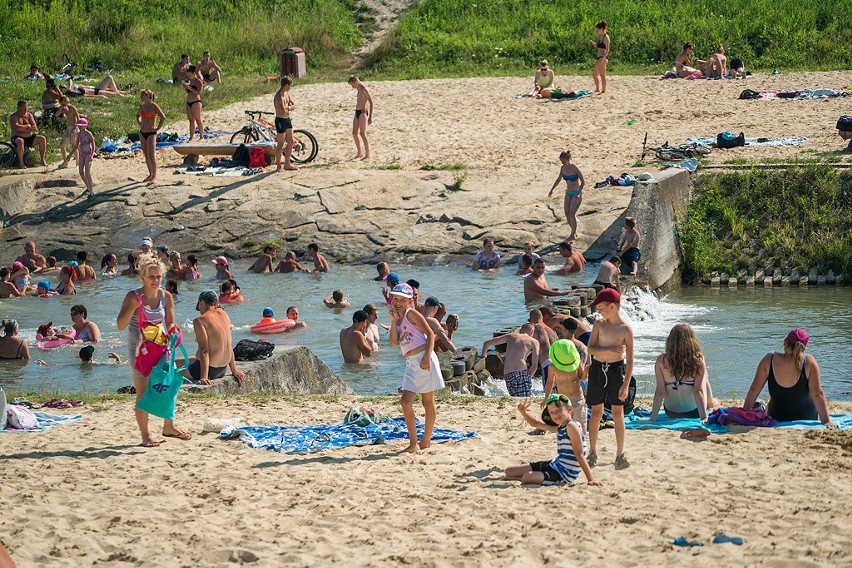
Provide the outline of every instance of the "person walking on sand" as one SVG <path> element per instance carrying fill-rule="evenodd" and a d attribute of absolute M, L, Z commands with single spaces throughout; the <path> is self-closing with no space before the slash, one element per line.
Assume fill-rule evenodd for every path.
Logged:
<path fill-rule="evenodd" d="M 290 117 L 290 112 L 296 108 L 290 96 L 290 91 L 292 84 L 290 77 L 286 76 L 280 80 L 280 87 L 273 99 L 276 117 L 275 124 L 277 144 L 276 153 L 276 160 L 277 172 L 284 170 L 298 170 L 291 163 L 291 156 L 294 144 L 292 121 Z M 284 155 L 284 162 L 283 169 L 281 164 L 282 148 Z"/>
<path fill-rule="evenodd" d="M 91 169 L 95 148 L 95 141 L 91 132 L 87 129 L 88 125 L 88 120 L 84 118 L 79 118 L 76 124 L 78 131 L 76 140 L 70 152 L 72 155 L 77 154 L 78 171 L 80 176 L 86 187 L 87 199 L 92 199 L 94 196 Z"/>
<path fill-rule="evenodd" d="M 156 182 L 157 171 L 156 150 L 157 134 L 165 122 L 166 118 L 160 106 L 154 102 L 155 98 L 154 92 L 148 89 L 143 89 L 140 93 L 141 104 L 137 113 L 137 120 L 139 127 L 140 141 L 149 175 L 142 181 L 152 184 Z"/>
<path fill-rule="evenodd" d="M 559 173 L 548 194 L 548 198 L 552 197 L 553 192 L 561 181 L 565 180 L 566 186 L 563 205 L 567 223 L 571 229 L 571 233 L 565 240 L 565 242 L 571 242 L 575 240 L 577 235 L 577 212 L 582 202 L 582 193 L 585 183 L 584 177 L 581 171 L 575 164 L 571 163 L 571 155 L 570 151 L 566 150 L 559 155 L 561 165 Z"/>
<path fill-rule="evenodd" d="M 127 293 L 124 299 L 116 322 L 119 330 L 128 329 L 128 358 L 136 393 L 136 402 L 140 399 L 146 390 L 150 373 L 143 375 L 136 367 L 137 358 L 142 342 L 142 329 L 157 325 L 166 335 L 176 332 L 174 304 L 172 296 L 169 292 L 161 290 L 160 286 L 164 273 L 164 266 L 157 260 L 148 256 L 139 269 L 140 287 Z M 148 414 L 138 408 L 134 407 L 136 419 L 142 438 L 142 447 L 155 447 L 161 444 L 150 435 L 148 427 Z M 172 420 L 164 420 L 162 432 L 163 436 L 187 440 L 191 438 L 191 434 L 176 427 Z"/>
<path fill-rule="evenodd" d="M 201 95 L 204 89 L 204 83 L 195 65 L 189 65 L 186 69 L 186 78 L 182 84 L 184 89 L 187 93 L 186 106 L 186 113 L 189 123 L 189 141 L 192 141 L 197 126 L 198 132 L 198 141 L 203 140 L 204 132 L 204 128 L 202 118 L 202 111 L 203 105 L 201 99 Z"/>
<path fill-rule="evenodd" d="M 348 83 L 352 88 L 357 90 L 356 99 L 356 105 L 352 131 L 353 138 L 356 146 L 356 154 L 355 159 L 369 160 L 370 156 L 369 144 L 366 133 L 367 126 L 372 124 L 373 112 L 373 100 L 367 87 L 360 81 L 358 77 L 353 75 L 349 77 Z M 362 155 L 361 141 L 363 141 L 364 150 Z"/>
<path fill-rule="evenodd" d="M 60 107 L 56 114 L 57 117 L 64 116 L 66 120 L 66 130 L 60 141 L 60 150 L 63 161 L 59 168 L 65 168 L 73 157 L 76 159 L 76 155 L 70 151 L 66 151 L 66 146 L 70 149 L 76 141 L 78 130 L 76 124 L 81 117 L 76 107 L 70 103 L 70 99 L 64 95 L 60 99 Z"/>
<path fill-rule="evenodd" d="M 406 367 L 401 385 L 402 393 L 401 403 L 409 438 L 409 446 L 404 452 L 416 453 L 420 450 L 430 447 L 432 435 L 436 420 L 435 392 L 445 387 L 437 356 L 434 351 L 435 336 L 424 317 L 413 306 L 413 289 L 407 284 L 397 284 L 391 291 L 391 306 L 389 310 L 391 321 L 389 341 L 391 345 L 399 345 L 406 360 Z M 425 413 L 425 425 L 423 437 L 418 444 L 416 422 L 413 405 L 415 396 L 420 393 Z"/>
<path fill-rule="evenodd" d="M 601 94 L 606 93 L 606 69 L 608 61 L 608 56 L 610 52 L 610 38 L 607 32 L 609 24 L 605 21 L 601 21 L 596 24 L 595 31 L 600 38 L 596 41 L 591 41 L 592 46 L 597 48 L 597 55 L 595 64 L 593 68 L 592 74 L 595 85 L 595 92 Z"/>

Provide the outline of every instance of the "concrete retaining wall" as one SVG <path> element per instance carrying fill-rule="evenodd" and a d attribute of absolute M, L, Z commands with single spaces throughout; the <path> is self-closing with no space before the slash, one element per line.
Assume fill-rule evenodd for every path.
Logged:
<path fill-rule="evenodd" d="M 655 172 L 653 181 L 636 182 L 632 198 L 625 215 L 635 217 L 642 239 L 640 248 L 642 257 L 639 263 L 639 281 L 654 289 L 660 288 L 667 289 L 677 288 L 680 284 L 679 266 L 681 262 L 681 251 L 676 232 L 676 220 L 684 218 L 691 194 L 692 184 L 689 172 L 679 169 L 671 169 L 660 172 Z"/>
<path fill-rule="evenodd" d="M 260 391 L 287 394 L 354 394 L 352 388 L 335 374 L 325 363 L 304 346 L 282 346 L 278 345 L 270 358 L 258 361 L 244 362 L 237 362 L 237 367 L 246 374 L 246 381 L 240 386 L 230 373 L 221 379 L 214 380 L 212 385 L 198 385 L 186 384 L 182 387 L 185 392 L 199 393 L 214 392 L 221 394 L 241 394 Z"/>

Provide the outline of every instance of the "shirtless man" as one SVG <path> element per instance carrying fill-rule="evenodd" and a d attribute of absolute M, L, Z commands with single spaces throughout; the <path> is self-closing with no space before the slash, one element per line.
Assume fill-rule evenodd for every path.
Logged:
<path fill-rule="evenodd" d="M 378 315 L 377 308 L 371 304 L 366 304 L 362 310 L 367 316 L 369 322 L 364 333 L 373 352 L 380 350 L 378 343 L 379 341 L 379 331 L 378 326 L 376 323 Z"/>
<path fill-rule="evenodd" d="M 60 99 L 60 107 L 56 114 L 57 117 L 65 115 L 66 121 L 66 130 L 61 139 L 60 144 L 60 149 L 63 161 L 59 167 L 62 168 L 66 167 L 72 158 L 76 159 L 75 153 L 70 153 L 66 151 L 66 145 L 69 149 L 74 146 L 77 136 L 77 128 L 76 123 L 81 117 L 76 107 L 70 103 L 70 99 L 63 95 Z"/>
<path fill-rule="evenodd" d="M 561 242 L 559 245 L 559 252 L 562 257 L 565 258 L 565 264 L 561 268 L 554 272 L 554 274 L 563 275 L 571 273 L 584 271 L 586 262 L 584 256 L 578 251 L 574 251 L 571 243 L 567 242 Z"/>
<path fill-rule="evenodd" d="M 44 79 L 44 75 L 41 73 L 36 65 L 32 65 L 30 68 L 30 71 L 28 75 L 24 77 L 25 80 L 32 81 L 38 81 Z"/>
<path fill-rule="evenodd" d="M 10 279 L 11 271 L 9 267 L 5 267 L 0 268 L 0 298 L 4 299 L 14 297 L 19 297 L 23 295 Z"/>
<path fill-rule="evenodd" d="M 185 78 L 185 74 L 186 70 L 190 63 L 188 55 L 184 53 L 178 62 L 173 65 L 171 76 L 172 74 L 172 80 L 174 84 L 178 84 L 182 82 Z"/>
<path fill-rule="evenodd" d="M 618 248 L 615 254 L 620 257 L 623 263 L 628 263 L 629 271 L 628 275 L 636 275 L 638 268 L 638 262 L 641 258 L 641 253 L 639 249 L 641 241 L 641 237 L 639 232 L 636 228 L 636 219 L 633 217 L 627 217 L 624 222 L 623 233 L 619 242 Z"/>
<path fill-rule="evenodd" d="M 201 384 L 211 384 L 211 380 L 223 377 L 229 367 L 234 377 L 240 385 L 244 382 L 245 376 L 243 372 L 237 369 L 232 345 L 231 324 L 230 318 L 225 311 L 219 304 L 217 294 L 211 290 L 200 293 L 197 303 L 196 309 L 201 315 L 193 320 L 194 333 L 198 348 L 195 360 L 183 374 Z"/>
<path fill-rule="evenodd" d="M 684 44 L 683 49 L 677 57 L 675 63 L 675 70 L 679 78 L 684 78 L 700 70 L 692 66 L 692 61 L 691 59 L 694 54 L 693 45 L 689 42 Z M 697 61 L 699 65 L 706 62 L 701 61 Z"/>
<path fill-rule="evenodd" d="M 617 449 L 615 463 L 615 469 L 624 469 L 630 466 L 624 455 L 625 436 L 624 405 L 629 393 L 629 386 L 633 370 L 633 358 L 634 340 L 632 328 L 620 318 L 620 293 L 611 289 L 605 289 L 598 293 L 592 304 L 603 317 L 595 322 L 589 344 L 589 352 L 593 359 L 589 369 L 588 402 L 592 409 L 589 427 L 589 462 L 591 467 L 597 463 L 596 444 L 605 401 L 609 400 L 614 423 Z"/>
<path fill-rule="evenodd" d="M 587 371 L 585 364 L 585 356 L 579 353 L 574 343 L 565 339 L 560 339 L 552 343 L 549 351 L 550 369 L 544 391 L 545 398 L 555 390 L 560 394 L 565 394 L 571 399 L 572 407 L 572 417 L 580 423 L 585 434 L 588 430 L 587 409 L 585 398 L 580 383 L 585 378 Z M 542 410 L 544 407 L 544 402 L 542 402 Z"/>
<path fill-rule="evenodd" d="M 274 96 L 276 139 L 277 139 L 276 160 L 277 172 L 282 171 L 281 159 L 282 149 L 285 157 L 283 168 L 285 170 L 296 170 L 297 168 L 291 165 L 291 156 L 294 144 L 292 122 L 290 116 L 290 112 L 296 108 L 290 96 L 290 91 L 292 84 L 292 80 L 285 76 L 280 80 L 280 87 Z"/>
<path fill-rule="evenodd" d="M 86 251 L 79 251 L 76 256 L 78 264 L 77 271 L 79 281 L 96 280 L 97 278 L 95 268 L 88 264 L 88 256 Z"/>
<path fill-rule="evenodd" d="M 350 307 L 350 302 L 344 299 L 344 293 L 340 290 L 335 290 L 332 294 L 324 298 L 323 302 L 326 307 L 336 309 L 340 309 Z"/>
<path fill-rule="evenodd" d="M 295 306 L 291 306 L 287 308 L 286 315 L 287 318 L 295 322 L 293 327 L 287 331 L 290 331 L 301 328 L 307 328 L 307 323 L 302 320 L 298 320 L 299 315 L 299 311 Z"/>
<path fill-rule="evenodd" d="M 385 281 L 390 273 L 390 268 L 387 262 L 382 261 L 377 264 L 376 267 L 378 275 L 373 280 L 378 282 Z"/>
<path fill-rule="evenodd" d="M 367 126 L 372 123 L 373 111 L 373 100 L 369 91 L 365 85 L 355 76 L 349 76 L 348 83 L 352 88 L 357 90 L 355 114 L 353 121 L 352 133 L 357 152 L 354 159 L 368 160 L 370 157 L 369 145 L 366 133 Z M 361 141 L 363 141 L 364 150 L 362 155 Z"/>
<path fill-rule="evenodd" d="M 620 271 L 621 259 L 614 254 L 609 261 L 603 261 L 593 284 L 603 286 L 606 288 L 611 288 L 621 293 L 620 282 Z"/>
<path fill-rule="evenodd" d="M 448 352 L 454 352 L 458 349 L 447 335 L 439 320 L 435 317 L 440 308 L 440 303 L 437 298 L 430 296 L 425 300 L 423 314 L 427 323 L 435 335 L 435 353 Z"/>
<path fill-rule="evenodd" d="M 551 362 L 549 358 L 546 354 L 549 353 L 551 344 L 558 339 L 557 333 L 543 322 L 543 317 L 541 311 L 537 309 L 534 309 L 529 312 L 529 323 L 534 325 L 533 337 L 539 342 L 540 352 L 541 355 L 539 359 L 541 369 L 542 381 L 542 387 L 546 385 L 549 369 Z"/>
<path fill-rule="evenodd" d="M 589 342 L 591 336 L 592 328 L 585 322 L 577 319 L 571 316 L 567 316 L 554 325 L 554 330 L 564 338 L 576 340 L 579 349 L 584 352 Z"/>
<path fill-rule="evenodd" d="M 719 45 L 712 56 L 708 59 L 706 76 L 710 79 L 722 79 L 727 73 L 727 60 L 723 46 Z"/>
<path fill-rule="evenodd" d="M 38 127 L 33 116 L 28 110 L 28 106 L 26 100 L 19 100 L 17 103 L 17 108 L 16 112 L 11 114 L 9 120 L 11 132 L 11 143 L 17 154 L 19 169 L 26 169 L 24 158 L 26 148 L 38 148 L 42 167 L 48 165 L 45 161 L 46 143 L 46 139 L 44 136 L 37 134 Z"/>
<path fill-rule="evenodd" d="M 196 68 L 200 71 L 205 82 L 208 83 L 214 80 L 222 85 L 221 74 L 222 76 L 221 69 L 215 60 L 212 59 L 209 51 L 204 51 L 203 54 L 202 59 L 197 63 Z"/>
<path fill-rule="evenodd" d="M 18 257 L 16 260 L 21 263 L 31 272 L 37 272 L 47 266 L 47 262 L 44 256 L 36 252 L 36 243 L 33 241 L 27 241 L 24 246 L 24 254 Z"/>
<path fill-rule="evenodd" d="M 571 289 L 561 291 L 557 288 L 553 288 L 549 287 L 544 276 L 545 268 L 545 259 L 539 258 L 534 263 L 532 268 L 533 272 L 524 278 L 524 297 L 527 302 L 547 299 L 549 297 L 567 295 L 571 293 Z"/>
<path fill-rule="evenodd" d="M 274 267 L 273 262 L 278 250 L 274 246 L 268 245 L 264 247 L 264 248 L 262 253 L 248 269 L 249 272 L 262 273 L 268 271 L 273 272 Z"/>
<path fill-rule="evenodd" d="M 538 367 L 539 357 L 539 342 L 533 337 L 534 329 L 533 324 L 527 323 L 521 326 L 520 331 L 507 334 L 485 341 L 481 351 L 483 358 L 490 347 L 506 343 L 506 351 L 504 363 L 504 378 L 510 396 L 519 397 L 531 397 L 531 379 L 532 375 Z M 530 367 L 526 367 L 526 360 L 531 354 L 532 362 Z"/>
<path fill-rule="evenodd" d="M 341 350 L 346 363 L 360 363 L 364 357 L 371 357 L 373 350 L 365 335 L 368 324 L 368 318 L 366 313 L 361 310 L 357 310 L 352 317 L 353 322 L 351 326 L 341 330 L 339 338 Z"/>
<path fill-rule="evenodd" d="M 329 264 L 323 255 L 319 253 L 318 245 L 316 243 L 312 243 L 307 246 L 307 255 L 313 260 L 315 268 L 313 272 L 329 272 Z"/>

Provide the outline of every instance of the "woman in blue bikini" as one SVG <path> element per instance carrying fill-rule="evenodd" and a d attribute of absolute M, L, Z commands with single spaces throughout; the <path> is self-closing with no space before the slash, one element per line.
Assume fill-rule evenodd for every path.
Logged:
<path fill-rule="evenodd" d="M 577 213 L 582 201 L 582 193 L 585 183 L 583 175 L 579 168 L 571 162 L 571 152 L 566 150 L 561 153 L 559 157 L 562 164 L 559 175 L 553 185 L 547 197 L 552 197 L 553 192 L 563 179 L 566 184 L 566 190 L 564 200 L 564 210 L 568 224 L 571 229 L 571 234 L 564 242 L 571 242 L 575 240 L 577 235 Z"/>

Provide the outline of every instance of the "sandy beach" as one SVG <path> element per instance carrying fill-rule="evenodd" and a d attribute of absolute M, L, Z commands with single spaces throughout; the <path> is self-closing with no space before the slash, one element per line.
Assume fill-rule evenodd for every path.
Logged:
<path fill-rule="evenodd" d="M 714 565 L 792 567 L 848 566 L 852 561 L 847 529 L 852 518 L 848 505 L 852 483 L 852 434 L 848 431 L 760 429 L 738 434 L 713 434 L 704 442 L 690 442 L 669 431 L 627 431 L 627 453 L 632 465 L 628 470 L 615 471 L 613 430 L 602 431 L 599 466 L 592 471 L 605 486 L 531 487 L 503 480 L 502 469 L 516 463 L 553 458 L 556 449 L 553 435 L 530 437 L 511 400 L 465 399 L 438 402 L 438 426 L 477 431 L 479 439 L 438 444 L 418 455 L 397 455 L 404 443 L 337 450 L 320 454 L 290 455 L 245 448 L 240 441 L 219 441 L 214 433 L 200 433 L 207 418 L 241 417 L 249 424 L 311 424 L 340 420 L 356 398 L 322 398 L 179 400 L 176 422 L 194 433 L 191 442 L 171 440 L 157 448 L 139 448 L 130 402 L 111 400 L 81 409 L 85 419 L 35 434 L 3 434 L 0 479 L 6 489 L 0 536 L 20 566 L 311 566 L 323 564 L 358 566 L 613 566 L 703 566 Z M 394 398 L 358 399 L 391 417 L 402 414 Z M 710 544 L 717 533 L 744 537 L 745 545 Z M 704 547 L 682 548 L 670 544 L 678 536 L 704 543 Z M 850 412 L 851 404 L 831 404 L 831 412 Z"/>

